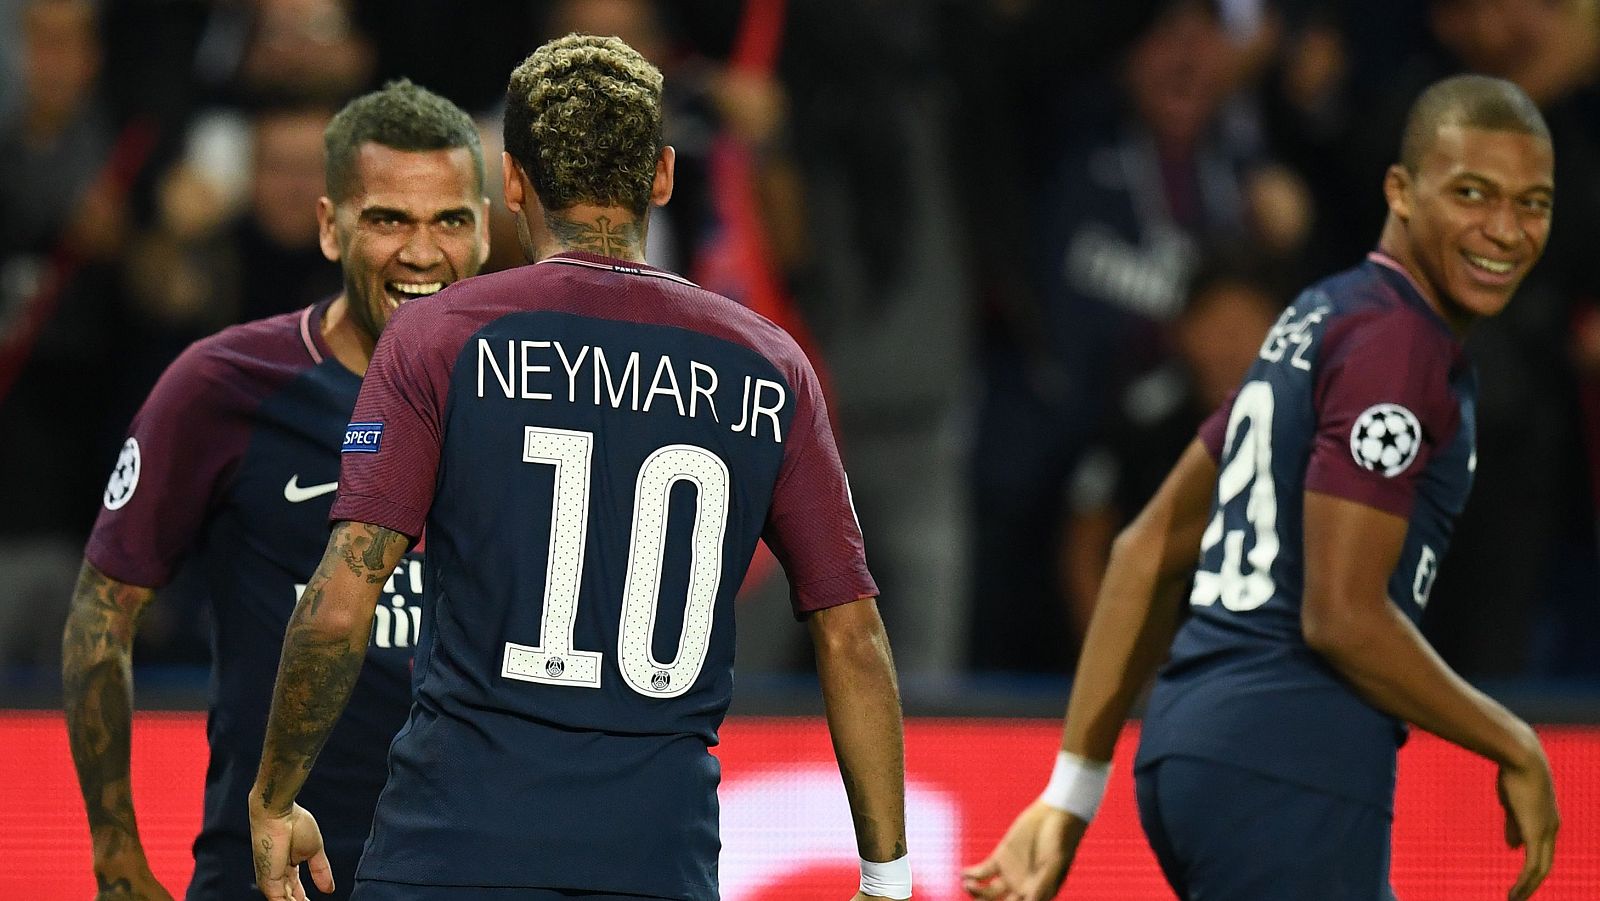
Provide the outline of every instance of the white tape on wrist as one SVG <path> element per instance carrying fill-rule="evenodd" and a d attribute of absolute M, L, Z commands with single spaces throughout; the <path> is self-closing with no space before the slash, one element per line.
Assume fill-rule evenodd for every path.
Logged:
<path fill-rule="evenodd" d="M 1048 784 L 1040 798 L 1047 805 L 1072 814 L 1087 822 L 1092 821 L 1104 796 L 1111 771 L 1111 763 L 1107 761 L 1091 761 L 1065 751 L 1060 751 Z"/>
<path fill-rule="evenodd" d="M 903 901 L 912 897 L 912 874 L 909 855 L 903 855 L 897 859 L 886 862 L 872 862 L 861 858 L 860 863 L 861 878 L 860 891 L 864 894 Z"/>

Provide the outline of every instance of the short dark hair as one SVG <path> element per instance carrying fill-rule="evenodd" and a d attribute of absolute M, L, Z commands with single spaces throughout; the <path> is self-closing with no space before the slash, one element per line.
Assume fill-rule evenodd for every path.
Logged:
<path fill-rule="evenodd" d="M 402 78 L 351 101 L 333 117 L 324 132 L 326 190 L 334 202 L 345 200 L 357 189 L 357 158 L 361 145 L 370 142 L 401 151 L 424 151 L 466 148 L 472 154 L 478 193 L 482 194 L 485 180 L 481 141 L 476 127 L 468 115 L 448 99 Z"/>
<path fill-rule="evenodd" d="M 642 216 L 648 208 L 658 158 L 662 147 L 662 75 L 656 67 L 619 38 L 571 34 L 540 46 L 513 71 L 508 84 L 503 146 L 524 170 L 546 211 L 559 212 L 580 203 L 621 207 Z"/>
<path fill-rule="evenodd" d="M 1550 142 L 1549 129 L 1537 106 L 1520 87 L 1507 80 L 1476 74 L 1448 77 L 1432 84 L 1415 101 L 1407 118 L 1400 151 L 1400 164 L 1411 173 L 1417 173 L 1439 130 L 1451 126 L 1524 133 Z"/>

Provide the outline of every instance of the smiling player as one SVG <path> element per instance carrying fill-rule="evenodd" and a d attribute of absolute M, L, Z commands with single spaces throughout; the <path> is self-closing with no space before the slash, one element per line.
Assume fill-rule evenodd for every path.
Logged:
<path fill-rule="evenodd" d="M 282 635 L 298 595 L 320 559 L 351 410 L 380 332 L 399 305 L 425 297 L 480 269 L 488 249 L 481 146 L 471 119 L 445 99 L 403 80 L 350 102 L 330 123 L 325 133 L 327 194 L 317 207 L 323 253 L 343 266 L 344 292 L 307 309 L 230 328 L 189 348 L 165 373 L 132 423 L 88 545 L 64 636 L 65 703 L 71 743 L 93 836 L 94 869 L 102 898 L 170 898 L 151 873 L 136 829 L 129 780 L 132 641 L 140 612 L 186 561 L 201 568 L 211 610 L 213 666 L 208 727 L 210 749 L 202 830 L 194 844 L 195 868 L 189 899 L 259 899 L 252 883 L 245 795 L 256 770 Z M 304 791 L 315 795 L 335 873 L 352 877 L 385 776 L 387 747 L 410 707 L 409 665 L 421 622 L 421 557 L 412 554 L 384 583 L 367 666 Z M 347 897 L 352 879 L 345 877 L 336 896 Z"/>
<path fill-rule="evenodd" d="M 258 879 L 272 901 L 302 897 L 301 862 L 320 886 L 326 884 L 321 837 L 300 785 L 370 648 L 362 638 L 380 596 L 375 584 L 425 530 L 428 537 L 428 624 L 417 657 L 417 701 L 391 752 L 388 782 L 358 875 L 357 901 L 717 900 L 719 762 L 711 753 L 733 689 L 734 596 L 762 537 L 788 571 L 794 613 L 808 624 L 862 864 L 856 899 L 912 897 L 905 828 L 901 721 L 892 660 L 817 375 L 790 335 L 743 306 L 643 262 L 650 209 L 671 198 L 676 151 L 662 141 L 662 73 L 618 38 L 571 34 L 542 45 L 513 72 L 507 94 L 504 195 L 529 264 L 453 286 L 432 302 L 401 310 L 383 336 L 354 412 L 328 549 L 290 621 L 250 812 Z"/>
<path fill-rule="evenodd" d="M 1410 113 L 1399 158 L 1383 182 L 1389 213 L 1376 250 L 1362 264 L 1307 289 L 1273 327 L 1238 392 L 1209 419 L 1155 497 L 1116 541 L 1074 684 L 1055 773 L 1042 798 L 1023 811 L 990 857 L 964 874 L 973 897 L 1037 900 L 1055 896 L 1104 790 L 1113 746 L 1137 693 L 1171 650 L 1148 704 L 1135 773 L 1141 822 L 1170 885 L 1184 899 L 1375 901 L 1392 898 L 1388 877 L 1396 751 L 1409 722 L 1496 762 L 1508 843 L 1525 846 L 1524 866 L 1508 897 L 1527 899 L 1550 871 L 1558 822 L 1551 773 L 1537 736 L 1527 724 L 1456 676 L 1416 629 L 1475 470 L 1475 377 L 1460 340 L 1473 320 L 1500 312 L 1546 245 L 1554 191 L 1549 131 L 1534 104 L 1509 81 L 1463 75 L 1430 86 Z"/>

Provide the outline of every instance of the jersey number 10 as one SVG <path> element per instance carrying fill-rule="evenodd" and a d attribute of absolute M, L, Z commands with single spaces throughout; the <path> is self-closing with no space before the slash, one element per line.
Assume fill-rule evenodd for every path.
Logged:
<path fill-rule="evenodd" d="M 668 698 L 682 695 L 694 684 L 706 657 L 722 567 L 722 551 L 729 506 L 730 477 L 726 464 L 713 452 L 697 446 L 676 443 L 656 450 L 643 462 L 636 480 L 633 518 L 617 646 L 620 673 L 630 688 L 647 697 Z M 546 581 L 539 644 L 532 646 L 506 642 L 501 675 L 509 679 L 547 684 L 599 688 L 603 653 L 572 647 L 588 528 L 590 472 L 595 435 L 589 432 L 527 426 L 523 462 L 555 466 L 555 472 Z M 697 508 L 691 536 L 692 558 L 682 632 L 674 660 L 657 662 L 652 649 L 672 487 L 679 481 L 693 482 L 697 490 Z"/>

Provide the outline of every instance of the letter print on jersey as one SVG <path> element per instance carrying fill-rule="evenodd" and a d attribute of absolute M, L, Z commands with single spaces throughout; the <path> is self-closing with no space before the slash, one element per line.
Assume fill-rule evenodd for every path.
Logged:
<path fill-rule="evenodd" d="M 132 498 L 137 487 L 141 467 L 140 448 L 138 442 L 134 437 L 128 437 L 123 445 L 103 495 L 103 504 L 107 510 L 116 511 L 126 505 Z"/>
<path fill-rule="evenodd" d="M 1369 471 L 1381 471 L 1385 477 L 1392 478 L 1402 472 L 1414 462 L 1422 445 L 1422 429 L 1416 416 L 1406 407 L 1391 403 L 1381 403 L 1370 407 L 1361 413 L 1353 426 L 1350 439 L 1351 453 L 1357 463 Z"/>

